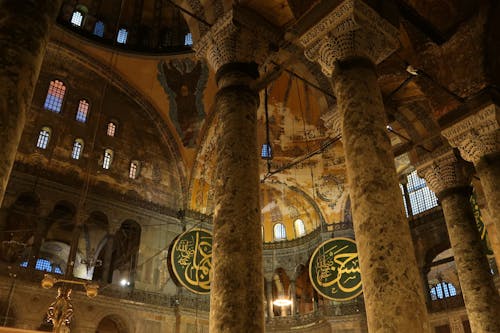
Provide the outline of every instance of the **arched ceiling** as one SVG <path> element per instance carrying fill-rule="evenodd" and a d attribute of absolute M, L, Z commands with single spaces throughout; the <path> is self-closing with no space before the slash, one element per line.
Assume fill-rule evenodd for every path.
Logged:
<path fill-rule="evenodd" d="M 409 152 L 416 146 L 425 147 L 429 139 L 439 136 L 441 119 L 464 103 L 466 98 L 475 94 L 485 87 L 484 62 L 484 47 L 479 44 L 488 16 L 465 0 L 435 0 L 424 2 L 409 0 L 399 0 L 394 2 L 399 11 L 401 48 L 378 66 L 379 82 L 386 107 L 388 128 L 399 171 L 405 170 L 410 162 Z M 315 211 L 319 220 L 324 219 L 325 223 L 335 223 L 343 220 L 343 210 L 347 197 L 344 156 L 341 142 L 333 140 L 334 132 L 335 98 L 328 80 L 321 72 L 318 66 L 306 60 L 301 50 L 288 48 L 275 59 L 285 62 L 279 71 L 272 62 L 260 71 L 264 74 L 275 71 L 276 80 L 262 83 L 268 90 L 269 138 L 273 151 L 273 158 L 269 165 L 264 159 L 261 163 L 262 195 L 262 210 L 274 204 L 278 205 L 282 216 L 288 216 L 292 199 L 300 201 L 305 215 Z M 170 130 L 182 156 L 189 191 L 186 207 L 210 215 L 213 203 L 213 171 L 216 167 L 213 157 L 217 134 L 217 119 L 213 112 L 213 99 L 217 89 L 212 70 L 192 53 L 153 55 L 149 53 L 134 53 L 98 46 L 90 40 L 79 37 L 74 33 L 57 28 L 53 38 L 86 52 L 121 76 L 149 100 Z M 301 29 L 313 23 L 310 15 L 321 13 L 317 8 L 331 6 L 340 1 L 320 0 L 241 0 L 235 4 L 249 7 L 279 27 L 285 36 L 286 31 Z M 186 10 L 183 15 L 196 42 L 223 13 L 231 8 L 233 2 L 220 0 L 177 0 L 176 4 Z M 259 146 L 266 142 L 266 124 L 264 102 L 264 90 L 261 90 L 261 107 L 258 112 L 259 132 Z M 263 222 L 270 230 L 274 220 L 263 212 Z M 381 1 L 369 0 L 369 5 L 380 6 Z M 191 112 L 188 118 L 181 118 L 185 110 Z M 447 24 L 437 18 L 447 16 Z M 144 0 L 145 6 L 152 1 Z"/>

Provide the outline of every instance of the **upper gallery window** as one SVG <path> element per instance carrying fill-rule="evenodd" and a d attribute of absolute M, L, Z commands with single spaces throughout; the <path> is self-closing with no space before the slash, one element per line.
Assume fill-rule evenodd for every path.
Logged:
<path fill-rule="evenodd" d="M 79 104 L 78 109 L 76 115 L 76 120 L 80 122 L 85 123 L 86 122 L 89 109 L 89 103 L 84 99 L 83 99 L 79 101 Z"/>
<path fill-rule="evenodd" d="M 125 28 L 120 28 L 117 35 L 117 42 L 121 44 L 126 44 L 128 35 L 128 30 Z"/>
<path fill-rule="evenodd" d="M 103 21 L 97 21 L 95 24 L 93 34 L 100 37 L 103 37 L 104 35 L 105 26 Z"/>
<path fill-rule="evenodd" d="M 62 104 L 64 97 L 66 89 L 65 85 L 60 80 L 54 80 L 50 82 L 48 91 L 44 105 L 44 108 L 51 111 L 59 113 L 61 110 Z"/>
<path fill-rule="evenodd" d="M 458 295 L 457 294 L 456 289 L 452 284 L 444 281 L 437 284 L 433 287 L 430 290 L 431 299 L 434 300 L 446 298 L 454 296 Z"/>
<path fill-rule="evenodd" d="M 437 206 L 438 204 L 437 198 L 435 194 L 427 186 L 425 180 L 417 176 L 417 171 L 414 171 L 407 176 L 407 187 L 410 201 L 411 209 L 411 214 L 416 215 Z M 409 210 L 407 206 L 406 200 L 403 200 L 405 207 L 407 216 L 409 216 Z M 404 196 L 404 192 L 402 188 L 403 194 Z"/>
<path fill-rule="evenodd" d="M 185 38 L 184 45 L 187 46 L 192 46 L 193 44 L 192 33 L 187 33 L 185 36 Z"/>
<path fill-rule="evenodd" d="M 306 234 L 304 222 L 300 219 L 296 219 L 294 222 L 294 226 L 296 235 L 297 237 L 301 237 L 305 235 Z"/>
<path fill-rule="evenodd" d="M 72 158 L 77 160 L 80 159 L 83 149 L 84 143 L 82 139 L 76 139 L 74 142 L 71 157 L 72 155 Z"/>
<path fill-rule="evenodd" d="M 112 163 L 113 155 L 113 151 L 110 149 L 105 149 L 104 154 L 103 162 L 102 167 L 105 169 L 110 169 L 111 163 Z"/>
<path fill-rule="evenodd" d="M 131 161 L 129 169 L 129 178 L 132 179 L 137 179 L 139 170 L 139 162 L 135 160 L 133 161 Z"/>
<path fill-rule="evenodd" d="M 82 12 L 78 10 L 75 10 L 72 15 L 71 20 L 71 24 L 78 27 L 81 27 L 83 23 L 83 20 L 84 16 Z"/>
<path fill-rule="evenodd" d="M 275 240 L 285 240 L 286 238 L 286 231 L 285 227 L 282 223 L 278 223 L 274 225 L 274 236 Z"/>
<path fill-rule="evenodd" d="M 46 149 L 47 148 L 51 133 L 51 129 L 48 127 L 44 127 L 40 130 L 37 142 L 37 147 L 42 149 Z"/>
<path fill-rule="evenodd" d="M 115 123 L 113 122 L 109 122 L 107 128 L 107 135 L 113 137 L 115 136 L 116 132 L 116 127 L 117 127 Z"/>

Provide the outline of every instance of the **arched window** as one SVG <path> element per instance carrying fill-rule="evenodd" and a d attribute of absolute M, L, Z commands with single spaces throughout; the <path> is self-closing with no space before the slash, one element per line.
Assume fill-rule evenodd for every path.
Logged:
<path fill-rule="evenodd" d="M 435 285 L 430 291 L 431 299 L 434 300 L 446 298 L 456 296 L 457 294 L 456 289 L 453 285 L 453 284 L 444 281 Z"/>
<path fill-rule="evenodd" d="M 40 130 L 37 142 L 37 147 L 42 149 L 46 149 L 48 145 L 48 143 L 50 139 L 51 133 L 51 129 L 48 127 L 44 127 Z"/>
<path fill-rule="evenodd" d="M 77 10 L 75 10 L 72 15 L 71 20 L 71 24 L 78 27 L 82 27 L 84 16 L 84 15 L 81 11 Z"/>
<path fill-rule="evenodd" d="M 278 223 L 274 225 L 274 236 L 275 240 L 285 240 L 286 238 L 286 231 L 285 227 L 282 223 Z"/>
<path fill-rule="evenodd" d="M 72 155 L 72 158 L 77 160 L 80 159 L 83 150 L 84 144 L 84 143 L 82 139 L 75 139 L 73 146 L 72 152 L 71 157 Z"/>
<path fill-rule="evenodd" d="M 135 160 L 133 161 L 131 161 L 129 169 L 129 178 L 132 179 L 137 179 L 139 172 L 139 162 Z"/>
<path fill-rule="evenodd" d="M 95 24 L 93 32 L 93 34 L 99 37 L 104 37 L 105 26 L 103 21 L 97 21 Z"/>
<path fill-rule="evenodd" d="M 294 226 L 296 235 L 297 237 L 301 237 L 305 235 L 306 234 L 304 222 L 300 219 L 296 219 L 294 222 Z"/>
<path fill-rule="evenodd" d="M 184 45 L 187 46 L 192 46 L 193 44 L 192 34 L 191 33 L 187 33 L 185 36 L 185 38 Z"/>
<path fill-rule="evenodd" d="M 111 121 L 111 122 L 108 123 L 107 128 L 107 135 L 113 137 L 115 136 L 116 132 L 116 123 L 115 123 Z"/>
<path fill-rule="evenodd" d="M 128 35 L 128 30 L 125 28 L 120 28 L 117 35 L 117 42 L 121 44 L 126 44 Z"/>
<path fill-rule="evenodd" d="M 407 185 L 400 185 L 404 197 L 405 195 L 403 186 L 407 186 L 408 196 L 409 201 L 411 208 L 411 214 L 416 215 L 437 206 L 437 198 L 435 194 L 427 186 L 425 180 L 421 178 L 417 175 L 417 171 L 414 171 L 407 176 Z M 409 216 L 409 212 L 410 210 L 407 206 L 406 198 L 403 200 L 407 216 Z"/>
<path fill-rule="evenodd" d="M 56 273 L 58 274 L 62 274 L 62 271 L 60 267 L 52 264 L 49 260 L 43 259 L 41 258 L 37 260 L 35 267 L 36 270 L 38 270 Z M 25 261 L 20 264 L 21 267 L 28 267 L 28 261 Z"/>
<path fill-rule="evenodd" d="M 61 110 L 62 104 L 66 89 L 65 85 L 60 80 L 54 80 L 50 82 L 48 91 L 44 105 L 44 108 L 51 111 L 59 113 Z"/>
<path fill-rule="evenodd" d="M 105 169 L 110 169 L 111 164 L 113 159 L 113 151 L 110 149 L 105 149 L 104 154 L 102 167 Z"/>
<path fill-rule="evenodd" d="M 80 122 L 85 123 L 86 122 L 89 109 L 89 103 L 84 99 L 83 99 L 79 101 L 79 104 L 78 109 L 76 115 L 76 120 Z"/>

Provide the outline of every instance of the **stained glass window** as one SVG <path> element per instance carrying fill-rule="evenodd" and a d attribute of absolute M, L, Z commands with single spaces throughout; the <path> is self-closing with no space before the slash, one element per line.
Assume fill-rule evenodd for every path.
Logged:
<path fill-rule="evenodd" d="M 110 169 L 111 164 L 112 162 L 113 156 L 113 152 L 111 149 L 107 149 L 104 151 L 104 155 L 102 167 L 105 169 Z"/>
<path fill-rule="evenodd" d="M 107 135 L 113 137 L 115 136 L 116 130 L 116 124 L 113 122 L 109 122 L 107 128 Z"/>
<path fill-rule="evenodd" d="M 117 35 L 117 42 L 121 44 L 126 44 L 128 35 L 128 33 L 127 29 L 123 28 L 120 28 Z"/>
<path fill-rule="evenodd" d="M 437 284 L 430 290 L 431 299 L 434 300 L 446 298 L 450 297 L 458 295 L 457 294 L 456 289 L 453 285 L 453 284 L 445 282 L 441 282 Z"/>
<path fill-rule="evenodd" d="M 44 108 L 51 111 L 59 113 L 61 110 L 62 104 L 66 89 L 65 85 L 61 81 L 57 80 L 54 80 L 50 82 L 48 91 L 44 105 Z"/>
<path fill-rule="evenodd" d="M 89 104 L 86 100 L 82 99 L 83 100 L 80 100 L 78 108 L 76 115 L 76 120 L 80 122 L 85 123 L 86 122 L 89 109 Z"/>
<path fill-rule="evenodd" d="M 187 33 L 185 36 L 185 38 L 184 45 L 187 46 L 192 46 L 193 44 L 192 34 L 191 33 Z"/>
<path fill-rule="evenodd" d="M 427 187 L 425 180 L 417 176 L 417 171 L 414 171 L 407 176 L 407 188 L 408 190 L 412 214 L 416 215 L 437 206 L 438 202 L 436 195 Z M 406 211 L 406 215 L 409 216 L 406 200 L 403 199 Z M 404 191 L 401 185 L 401 190 L 404 197 Z"/>
<path fill-rule="evenodd" d="M 97 21 L 95 24 L 93 34 L 97 36 L 102 37 L 104 36 L 105 26 L 103 21 Z"/>
<path fill-rule="evenodd" d="M 139 162 L 137 161 L 133 161 L 130 163 L 129 174 L 129 178 L 132 179 L 136 179 L 138 175 Z"/>

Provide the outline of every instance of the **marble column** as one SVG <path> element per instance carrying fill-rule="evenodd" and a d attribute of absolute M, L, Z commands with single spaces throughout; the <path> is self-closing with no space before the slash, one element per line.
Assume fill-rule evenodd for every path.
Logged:
<path fill-rule="evenodd" d="M 454 151 L 449 148 L 441 148 L 422 160 L 417 167 L 418 174 L 425 179 L 430 189 L 435 192 L 441 204 L 446 223 L 463 296 L 471 327 L 473 332 L 500 332 L 500 299 L 491 275 L 487 259 L 483 251 L 480 236 L 474 218 L 470 200 L 472 189 L 470 185 L 470 167 L 460 158 L 456 156 Z"/>
<path fill-rule="evenodd" d="M 110 283 L 111 279 L 111 270 L 112 256 L 114 244 L 114 240 L 115 234 L 111 233 L 107 235 L 107 240 L 106 245 L 104 249 L 105 253 L 104 254 L 104 259 L 102 264 L 103 266 L 103 271 L 101 279 L 101 283 L 102 282 L 106 284 Z"/>
<path fill-rule="evenodd" d="M 49 31 L 61 6 L 62 0 L 17 1 L 6 0 L 0 2 L 0 68 L 0 202 L 2 202 L 6 188 L 14 162 L 26 118 L 26 111 L 30 106 L 35 86 L 40 70 L 49 36 Z"/>
<path fill-rule="evenodd" d="M 291 299 L 290 312 L 291 316 L 293 316 L 296 314 L 297 310 L 297 306 L 296 287 L 295 280 L 291 280 L 290 283 L 289 289 L 290 293 L 290 301 Z"/>
<path fill-rule="evenodd" d="M 238 7 L 231 10 L 219 19 L 210 30 L 196 43 L 195 48 L 199 56 L 205 57 L 216 73 L 218 91 L 215 97 L 215 118 L 212 126 L 217 126 L 215 164 L 217 169 L 215 183 L 215 205 L 213 221 L 212 277 L 210 299 L 210 333 L 223 333 L 264 332 L 264 286 L 259 194 L 259 155 L 257 143 L 257 111 L 259 104 L 259 94 L 250 87 L 259 75 L 257 64 L 264 60 L 269 43 L 267 36 L 274 36 L 273 27 L 254 13 L 242 7 Z"/>
<path fill-rule="evenodd" d="M 273 283 L 272 276 L 270 279 L 266 280 L 266 294 L 267 308 L 268 318 L 270 319 L 274 317 L 273 304 L 273 298 L 272 293 L 273 287 Z"/>
<path fill-rule="evenodd" d="M 403 204 L 390 142 L 386 129 L 387 122 L 381 94 L 378 86 L 375 66 L 398 48 L 398 30 L 362 1 L 356 0 L 345 0 L 315 26 L 299 38 L 308 59 L 319 62 L 325 75 L 332 77 L 342 128 L 342 138 L 346 160 L 346 166 L 353 212 L 353 220 L 360 265 L 369 332 L 430 332 L 420 274 L 418 270 L 408 222 L 401 208 Z"/>
<path fill-rule="evenodd" d="M 479 177 L 488 208 L 488 212 L 491 219 L 496 227 L 497 235 L 500 235 L 500 132 L 498 119 L 500 116 L 500 107 L 494 104 L 489 104 L 478 111 L 474 114 L 469 116 L 450 127 L 442 131 L 443 136 L 447 138 L 451 146 L 458 148 L 462 157 L 467 161 L 471 162 L 475 165 L 476 172 Z"/>

